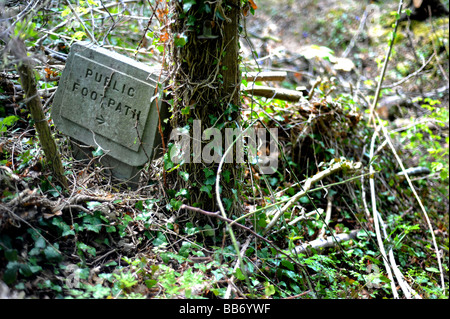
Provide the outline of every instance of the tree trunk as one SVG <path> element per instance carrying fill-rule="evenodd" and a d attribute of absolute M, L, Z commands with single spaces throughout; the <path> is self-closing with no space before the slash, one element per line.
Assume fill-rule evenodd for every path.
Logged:
<path fill-rule="evenodd" d="M 411 0 L 408 7 L 411 9 L 411 13 L 409 17 L 412 20 L 423 21 L 430 17 L 430 16 L 434 17 L 438 17 L 450 14 L 446 8 L 441 2 L 440 0 Z M 405 15 L 401 17 L 401 20 L 406 20 L 409 18 Z"/>
<path fill-rule="evenodd" d="M 239 0 L 225 0 L 213 2 L 198 0 L 196 2 L 187 0 L 180 1 L 174 0 L 171 4 L 171 11 L 174 15 L 174 21 L 170 27 L 174 40 L 171 44 L 171 54 L 172 62 L 170 71 L 172 76 L 173 108 L 171 122 L 172 128 L 189 128 L 190 146 L 187 151 L 185 163 L 172 173 L 169 179 L 176 183 L 176 189 L 188 189 L 191 205 L 211 211 L 217 211 L 214 193 L 215 176 L 220 159 L 225 151 L 224 132 L 225 128 L 237 128 L 240 117 L 240 86 L 238 21 L 241 9 Z M 240 185 L 241 175 L 240 167 L 234 161 L 224 165 L 221 181 L 221 196 L 227 210 L 236 209 L 238 189 Z M 218 129 L 221 134 L 219 145 L 215 150 L 208 147 L 212 140 L 204 132 L 210 128 Z M 189 180 L 181 179 L 179 172 L 189 173 Z M 184 44 L 180 39 L 187 39 Z"/>

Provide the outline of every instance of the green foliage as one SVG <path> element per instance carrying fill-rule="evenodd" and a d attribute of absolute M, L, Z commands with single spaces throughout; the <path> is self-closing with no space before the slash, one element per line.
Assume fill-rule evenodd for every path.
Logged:
<path fill-rule="evenodd" d="M 438 173 L 442 181 L 448 180 L 449 173 L 448 148 L 444 147 L 449 144 L 449 139 L 448 134 L 443 141 L 442 136 L 431 129 L 429 124 L 432 123 L 437 126 L 438 129 L 448 127 L 449 119 L 449 113 L 448 109 L 439 106 L 441 102 L 437 100 L 426 98 L 421 105 L 427 112 L 418 123 L 400 134 L 405 144 L 405 148 L 411 151 L 413 156 L 420 156 L 419 165 L 427 167 L 433 172 Z M 423 99 L 417 99 L 418 103 Z"/>
<path fill-rule="evenodd" d="M 148 187 L 135 198 L 131 192 L 105 204 L 99 200 L 80 202 L 62 211 L 54 211 L 36 201 L 33 205 L 13 207 L 18 216 L 35 213 L 35 221 L 31 218 L 12 233 L 5 231 L 0 234 L 0 279 L 11 287 L 37 297 L 70 298 L 198 298 L 223 297 L 231 277 L 244 295 L 260 298 L 391 298 L 390 284 L 383 266 L 374 231 L 361 231 L 356 239 L 322 251 L 296 255 L 292 253 L 296 246 L 316 239 L 320 229 L 325 226 L 323 219 L 327 196 L 332 197 L 332 220 L 326 228 L 326 236 L 371 224 L 363 210 L 362 191 L 366 185 L 358 178 L 346 184 L 342 175 L 332 176 L 297 202 L 294 208 L 283 213 L 278 229 L 265 237 L 291 257 L 285 256 L 264 241 L 252 241 L 243 256 L 243 267 L 234 268 L 237 255 L 226 234 L 226 223 L 211 218 L 206 221 L 179 209 L 197 197 L 190 185 L 212 198 L 217 172 L 209 167 L 201 170 L 197 176 L 190 176 L 180 164 L 171 161 L 169 155 L 174 145 L 168 144 L 169 152 L 164 155 L 164 168 L 167 173 L 175 172 L 187 186 L 176 189 L 166 189 L 163 196 L 146 193 Z M 364 77 L 357 91 L 352 87 L 334 95 L 328 94 L 332 89 L 341 90 L 341 79 L 352 81 L 354 74 L 328 68 L 347 47 L 359 22 L 341 8 L 329 10 L 326 17 L 305 25 L 305 45 L 301 54 L 307 61 L 308 72 L 300 72 L 306 82 L 321 72 L 326 76 L 316 88 L 312 99 L 297 104 L 251 96 L 243 97 L 241 106 L 230 105 L 221 117 L 210 115 L 209 124 L 223 128 L 236 112 L 243 112 L 244 121 L 233 125 L 245 127 L 258 118 L 260 126 L 278 127 L 283 134 L 279 147 L 282 161 L 280 169 L 274 175 L 262 176 L 256 173 L 256 159 L 247 165 L 248 172 L 227 198 L 222 198 L 227 213 L 236 202 L 237 192 L 243 196 L 246 216 L 227 216 L 261 234 L 278 208 L 298 192 L 303 180 L 326 168 L 328 163 L 343 156 L 367 164 L 367 146 L 374 132 L 364 119 L 352 126 L 348 120 L 355 113 L 364 113 L 364 99 L 372 99 L 377 76 Z M 90 30 L 99 43 L 123 52 L 133 52 L 136 59 L 148 61 L 164 53 L 169 40 L 177 50 L 187 45 L 193 32 L 201 33 L 203 24 L 194 17 L 193 10 L 199 10 L 207 15 L 216 14 L 216 22 L 221 23 L 225 18 L 220 10 L 213 10 L 208 1 L 180 0 L 188 28 L 184 33 L 168 34 L 164 27 L 170 16 L 163 8 L 154 14 L 147 4 L 135 3 L 145 17 L 155 17 L 144 35 L 136 19 L 115 19 L 127 13 L 119 5 L 100 10 L 101 1 L 71 1 L 83 24 L 68 6 L 51 7 L 52 14 L 40 11 L 29 21 L 16 22 L 13 32 L 32 47 L 45 31 L 67 20 L 67 24 L 56 33 L 46 33 L 41 44 L 67 54 L 71 41 L 86 40 Z M 439 287 L 439 271 L 419 213 L 410 201 L 411 192 L 396 175 L 398 168 L 391 154 L 380 148 L 372 163 L 376 169 L 377 204 L 386 224 L 386 247 L 393 249 L 401 271 L 423 298 L 445 298 L 449 295 Z M 430 176 L 416 178 L 413 183 L 424 198 L 437 234 L 447 233 L 448 215 L 444 209 L 448 195 L 448 108 L 443 99 L 427 98 L 416 102 L 422 104 L 410 126 L 391 135 L 399 147 L 400 156 L 410 163 L 431 169 Z M 35 138 L 21 132 L 21 125 L 34 124 L 22 118 L 23 112 L 9 113 L 0 105 L 0 133 L 9 143 L 0 143 L 0 166 L 5 166 L 48 199 L 65 203 L 63 191 L 45 172 L 34 168 L 40 157 L 40 150 Z M 385 50 L 372 51 L 363 46 L 370 40 L 363 30 L 352 59 L 361 70 L 368 75 L 371 68 L 381 67 Z M 420 61 L 426 61 L 435 50 L 441 59 L 441 51 L 448 54 L 448 38 L 437 30 L 429 41 L 415 52 Z M 403 59 L 397 63 L 389 75 L 397 82 L 418 68 L 417 61 Z M 0 200 L 4 204 L 15 198 L 14 187 L 7 185 Z M 180 110 L 191 126 L 197 104 Z M 241 0 L 244 11 L 254 14 L 257 7 L 253 0 Z M 47 82 L 39 71 L 39 89 L 56 87 L 58 82 Z M 227 183 L 236 177 L 226 168 L 220 178 Z M 289 78 L 279 85 L 294 90 L 298 83 Z M 241 243 L 249 236 L 246 231 L 234 227 Z M 448 247 L 448 237 L 439 236 L 439 247 Z M 390 22 L 399 16 L 388 12 L 381 18 Z M 75 163 L 65 162 L 69 174 L 75 174 Z M 403 52 L 399 46 L 393 57 L 400 60 Z M 301 112 L 304 105 L 311 107 L 306 117 Z M 384 89 L 383 96 L 394 94 L 394 89 Z M 444 271 L 448 273 L 448 257 L 444 256 Z M 97 148 L 92 155 L 101 156 L 104 150 Z M 424 70 L 427 75 L 434 73 L 431 65 Z M 6 213 L 3 221 L 16 219 Z M 428 25 L 420 34 L 431 33 Z M 296 56 L 296 65 L 289 67 L 303 67 Z M 287 3 L 276 2 L 277 10 Z M 252 85 L 244 79 L 243 86 Z M 298 144 L 305 146 L 297 152 Z M 39 177 L 31 177 L 30 171 Z"/>
<path fill-rule="evenodd" d="M 0 133 L 2 133 L 2 134 L 8 130 L 8 127 L 12 127 L 19 119 L 19 117 L 18 117 L 14 115 L 3 118 L 0 118 Z"/>

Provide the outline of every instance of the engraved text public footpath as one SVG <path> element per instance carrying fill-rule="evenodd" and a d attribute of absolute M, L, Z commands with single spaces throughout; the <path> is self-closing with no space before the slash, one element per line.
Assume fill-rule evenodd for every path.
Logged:
<path fill-rule="evenodd" d="M 103 93 L 99 93 L 96 91 L 88 88 L 75 81 L 72 87 L 72 92 L 79 92 L 82 96 L 90 98 L 93 102 L 99 100 L 100 108 L 114 110 L 115 112 L 139 121 L 141 111 L 137 110 L 134 108 L 111 97 L 105 97 L 107 88 L 111 88 L 114 91 L 128 96 L 132 98 L 135 96 L 136 90 L 135 88 L 124 83 L 120 83 L 116 80 L 112 80 L 114 72 L 109 76 L 93 70 L 89 68 L 86 68 L 85 77 L 86 80 L 94 80 L 95 82 L 102 83 L 104 88 Z M 102 122 L 98 117 L 97 119 L 100 124 L 104 124 L 104 118 Z"/>
<path fill-rule="evenodd" d="M 139 152 L 141 141 L 139 137 L 144 136 L 145 127 L 150 111 L 150 107 L 154 90 L 154 86 L 150 83 L 146 82 L 106 65 L 80 55 L 76 54 L 74 58 L 71 72 L 68 78 L 67 89 L 63 98 L 64 102 L 61 112 L 61 116 L 89 130 L 94 134 L 100 135 L 134 152 Z"/>

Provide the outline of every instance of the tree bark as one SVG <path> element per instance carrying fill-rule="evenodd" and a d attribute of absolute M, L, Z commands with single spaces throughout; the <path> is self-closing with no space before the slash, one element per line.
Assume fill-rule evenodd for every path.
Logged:
<path fill-rule="evenodd" d="M 223 139 L 225 127 L 233 128 L 237 127 L 240 116 L 240 89 L 241 77 L 239 67 L 239 46 L 238 21 L 241 9 L 240 0 L 225 0 L 213 2 L 198 0 L 191 7 L 186 6 L 187 1 L 171 1 L 171 11 L 174 15 L 174 21 L 171 26 L 171 30 L 174 40 L 171 44 L 171 54 L 172 60 L 170 72 L 172 76 L 173 106 L 171 122 L 172 128 L 189 127 L 191 141 L 190 145 L 189 162 L 182 165 L 178 170 L 189 174 L 189 181 L 182 180 L 176 171 L 170 174 L 173 178 L 168 178 L 177 184 L 177 189 L 185 188 L 189 190 L 191 206 L 201 207 L 208 211 L 217 211 L 217 205 L 214 200 L 214 177 L 219 163 L 220 157 L 225 151 L 224 138 L 217 156 L 211 164 L 204 160 L 202 152 L 210 140 L 201 135 L 193 136 L 194 120 L 201 121 L 201 133 L 210 128 L 216 128 L 220 130 Z M 241 178 L 240 167 L 234 163 L 225 164 L 223 171 L 228 177 L 221 179 L 221 194 L 228 204 L 234 201 Z M 183 45 L 177 45 L 177 39 L 187 36 L 187 42 Z M 235 210 L 237 205 L 232 205 Z"/>

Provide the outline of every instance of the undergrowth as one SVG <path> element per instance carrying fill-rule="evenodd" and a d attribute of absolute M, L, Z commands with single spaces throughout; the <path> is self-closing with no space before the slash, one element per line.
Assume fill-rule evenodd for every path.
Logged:
<path fill-rule="evenodd" d="M 364 39 L 354 53 L 355 68 L 350 71 L 334 70 L 332 61 L 352 42 L 344 33 L 352 28 L 351 13 L 338 9 L 329 12 L 337 28 L 327 26 L 319 20 L 318 39 L 330 33 L 334 39 L 313 48 L 320 53 L 306 57 L 286 51 L 282 59 L 273 56 L 273 65 L 298 68 L 283 83 L 271 85 L 287 88 L 307 86 L 310 96 L 294 103 L 242 94 L 243 128 L 258 119 L 258 127 L 279 128 L 279 166 L 275 175 L 259 175 L 256 163 L 244 164 L 245 177 L 240 187 L 243 211 L 227 217 L 265 237 L 258 238 L 243 228 L 234 227 L 245 267 L 236 266 L 237 253 L 227 232 L 228 222 L 180 209 L 190 198 L 188 190 L 165 190 L 162 182 L 165 169 L 174 169 L 186 182 L 194 180 L 180 167 L 170 166 L 161 158 L 149 163 L 143 171 L 140 190 L 128 189 L 107 175 L 95 161 L 79 161 L 72 158 L 70 142 L 53 128 L 72 188 L 69 193 L 57 185 L 48 171 L 22 95 L 16 95 L 20 82 L 4 50 L 0 91 L 0 278 L 18 298 L 225 298 L 302 298 L 307 299 L 392 298 L 393 294 L 378 243 L 371 209 L 369 179 L 375 180 L 377 210 L 385 224 L 385 249 L 394 251 L 396 263 L 408 284 L 424 299 L 448 298 L 448 143 L 448 90 L 432 96 L 419 96 L 417 85 L 405 82 L 401 88 L 415 93 L 408 102 L 400 105 L 382 121 L 405 165 L 422 169 L 420 174 L 410 176 L 432 222 L 430 230 L 392 152 L 382 136 L 376 139 L 375 154 L 371 158 L 369 148 L 375 130 L 366 115 L 375 91 L 377 61 L 382 61 L 387 37 L 374 39 L 383 42 L 372 55 L 367 40 L 374 36 L 369 32 L 361 35 Z M 109 14 L 96 11 L 99 1 L 77 1 L 77 15 L 93 14 L 81 24 L 67 6 L 54 6 L 16 24 L 12 30 L 24 38 L 31 52 L 40 45 L 65 55 L 72 42 L 88 38 L 87 27 L 103 45 L 154 65 L 163 59 L 165 34 L 157 21 L 147 27 L 145 19 L 124 17 L 160 15 L 161 21 L 165 13 L 137 3 L 124 8 L 117 4 L 109 6 Z M 396 67 L 387 75 L 386 83 L 399 81 L 419 67 L 412 51 L 426 60 L 434 53 L 437 57 L 417 79 L 431 92 L 446 81 L 448 69 L 448 28 L 439 29 L 430 22 L 425 22 L 434 33 L 435 38 L 413 38 L 414 50 L 404 36 L 398 41 L 393 58 Z M 58 86 L 59 63 L 37 63 L 36 72 L 47 114 L 51 106 L 51 90 Z M 274 228 L 264 234 L 266 227 L 287 202 L 302 190 L 306 180 L 340 163 L 343 169 L 320 180 L 281 214 Z M 320 238 L 329 238 L 357 230 L 354 238 L 325 249 L 318 247 L 295 253 L 302 245 Z M 436 235 L 445 281 L 443 290 L 430 231 Z M 204 171 L 206 182 L 203 189 L 210 192 L 215 181 L 215 172 Z M 253 58 L 247 57 L 242 68 L 246 71 L 257 69 Z M 361 164 L 361 169 L 355 172 L 344 167 L 348 162 Z M 68 27 L 47 32 L 65 20 Z M 391 21 L 392 15 L 385 11 L 380 21 Z M 393 94 L 392 88 L 386 88 L 382 96 Z M 91 158 L 102 156 L 101 150 L 95 150 Z M 314 39 L 314 30 L 308 30 L 308 39 Z M 266 13 L 275 9 L 267 2 Z M 371 164 L 376 173 L 368 173 Z"/>

